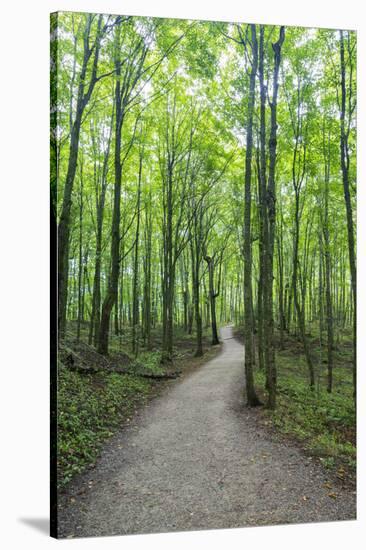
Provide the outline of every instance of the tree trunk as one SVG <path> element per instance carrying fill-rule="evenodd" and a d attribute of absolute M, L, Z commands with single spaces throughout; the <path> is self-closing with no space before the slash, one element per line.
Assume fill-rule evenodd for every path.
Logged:
<path fill-rule="evenodd" d="M 275 180 L 277 137 L 277 114 L 278 78 L 281 59 L 281 50 L 285 35 L 285 29 L 281 25 L 279 40 L 272 45 L 274 53 L 273 94 L 270 104 L 271 116 L 271 125 L 269 141 L 269 169 L 268 184 L 266 196 L 266 201 L 268 212 L 268 247 L 266 257 L 266 285 L 265 300 L 266 322 L 267 328 L 266 333 L 267 343 L 267 356 L 268 402 L 267 404 L 269 408 L 274 409 L 276 404 L 276 395 L 277 377 L 275 359 L 274 332 L 273 303 L 273 265 L 275 234 L 276 216 L 276 195 Z"/>
<path fill-rule="evenodd" d="M 77 166 L 79 146 L 79 141 L 82 118 L 85 108 L 88 103 L 97 80 L 97 68 L 100 48 L 102 16 L 99 16 L 97 26 L 97 36 L 94 44 L 94 48 L 90 48 L 89 41 L 93 16 L 89 14 L 86 17 L 86 22 L 84 34 L 84 44 L 83 59 L 80 73 L 77 97 L 75 118 L 71 130 L 68 165 L 65 183 L 63 200 L 58 228 L 58 319 L 60 335 L 64 334 L 66 326 L 66 317 L 68 282 L 69 256 L 70 223 L 72 202 L 72 194 Z M 92 73 L 87 91 L 85 91 L 85 85 L 86 75 L 89 63 L 93 50 L 94 54 L 92 66 Z"/>
<path fill-rule="evenodd" d="M 298 295 L 298 283 L 297 279 L 298 275 L 298 254 L 299 244 L 300 224 L 299 201 L 299 196 L 298 192 L 295 192 L 295 229 L 294 242 L 293 265 L 293 278 L 292 283 L 294 303 L 302 342 L 303 344 L 305 356 L 309 372 L 310 387 L 313 391 L 315 384 L 315 377 L 313 364 L 306 334 L 304 312 L 304 308 L 301 307 Z"/>
<path fill-rule="evenodd" d="M 79 209 L 79 255 L 78 278 L 78 307 L 77 330 L 77 343 L 80 339 L 81 324 L 82 320 L 82 285 L 83 277 L 82 279 L 83 271 L 83 205 L 83 168 L 81 163 L 80 174 L 80 186 Z"/>
<path fill-rule="evenodd" d="M 214 262 L 212 257 L 206 256 L 205 259 L 208 265 L 209 283 L 209 294 L 211 314 L 212 345 L 219 345 L 220 342 L 218 336 L 216 316 L 216 299 L 219 295 L 219 293 L 215 292 L 214 283 Z"/>
<path fill-rule="evenodd" d="M 248 406 L 259 406 L 261 403 L 257 396 L 254 385 L 253 366 L 253 347 L 252 343 L 253 327 L 252 302 L 252 268 L 251 245 L 251 189 L 252 167 L 253 127 L 253 115 L 255 103 L 255 84 L 258 61 L 258 52 L 256 32 L 256 26 L 251 24 L 252 50 L 253 57 L 252 61 L 248 99 L 247 116 L 246 139 L 245 170 L 245 191 L 244 224 L 243 231 L 244 243 L 243 247 L 244 257 L 244 305 L 245 325 L 244 329 L 245 349 L 245 371 L 247 403 Z"/>
<path fill-rule="evenodd" d="M 121 155 L 121 137 L 124 114 L 123 110 L 121 90 L 121 72 L 120 53 L 118 53 L 115 62 L 116 77 L 115 92 L 116 119 L 115 124 L 115 140 L 114 163 L 115 178 L 114 189 L 112 226 L 111 253 L 111 271 L 108 283 L 107 292 L 103 303 L 101 317 L 98 345 L 98 352 L 104 355 L 108 354 L 110 316 L 118 294 L 118 283 L 120 263 L 120 213 L 121 191 L 122 172 Z M 116 36 L 116 51 L 120 52 L 120 36 L 117 29 Z"/>
<path fill-rule="evenodd" d="M 351 92 L 351 87 L 347 95 L 346 85 L 346 70 L 345 57 L 344 36 L 343 31 L 340 31 L 340 54 L 341 76 L 341 99 L 340 122 L 340 145 L 341 165 L 344 195 L 346 209 L 348 244 L 349 260 L 351 276 L 353 307 L 353 338 L 354 342 L 353 359 L 353 375 L 354 397 L 356 401 L 357 377 L 356 379 L 357 339 L 357 288 L 355 248 L 354 228 L 351 202 L 349 178 L 349 153 L 348 138 L 349 130 L 346 129 L 346 101 L 351 104 L 350 96 Z M 348 113 L 349 118 L 352 113 Z"/>
<path fill-rule="evenodd" d="M 148 350 L 152 349 L 151 330 L 152 319 L 151 312 L 151 258 L 152 236 L 152 214 L 151 210 L 152 206 L 151 197 L 151 188 L 150 188 L 148 201 L 145 206 L 145 237 L 146 257 L 146 261 L 144 264 L 145 272 L 144 295 L 144 332 L 146 340 L 146 345 Z"/>
<path fill-rule="evenodd" d="M 139 312 L 139 274 L 138 269 L 139 255 L 139 243 L 140 221 L 141 186 L 142 172 L 142 165 L 143 157 L 141 152 L 140 152 L 138 181 L 137 200 L 137 221 L 135 239 L 134 269 L 133 272 L 133 308 L 132 331 L 132 350 L 136 357 L 138 354 L 138 334 Z"/>
<path fill-rule="evenodd" d="M 196 348 L 195 357 L 199 357 L 203 355 L 202 336 L 202 319 L 200 309 L 200 295 L 199 272 L 199 260 L 197 250 L 197 248 L 193 242 L 195 237 L 192 236 L 191 241 L 192 274 L 192 286 L 193 294 L 194 312 L 196 324 Z"/>

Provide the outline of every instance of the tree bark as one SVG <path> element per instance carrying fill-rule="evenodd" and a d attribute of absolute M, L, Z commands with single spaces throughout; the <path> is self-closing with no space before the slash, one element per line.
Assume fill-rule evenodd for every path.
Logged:
<path fill-rule="evenodd" d="M 252 342 L 253 328 L 252 301 L 252 267 L 251 244 L 251 190 L 252 168 L 253 130 L 253 117 L 255 102 L 255 85 L 258 62 L 258 49 L 256 31 L 256 25 L 250 25 L 251 29 L 252 45 L 252 64 L 250 74 L 250 78 L 247 111 L 246 143 L 245 166 L 245 194 L 244 221 L 243 232 L 244 242 L 243 246 L 244 258 L 244 307 L 245 325 L 244 329 L 245 351 L 245 371 L 246 387 L 247 405 L 251 407 L 261 405 L 261 403 L 257 396 L 254 385 L 253 364 L 253 346 Z"/>
<path fill-rule="evenodd" d="M 139 244 L 140 222 L 141 186 L 142 174 L 142 167 L 143 157 L 142 152 L 140 152 L 137 197 L 137 219 L 135 239 L 134 261 L 133 280 L 133 308 L 132 331 L 132 351 L 137 357 L 139 345 L 138 341 L 139 307 Z"/>
<path fill-rule="evenodd" d="M 357 383 L 356 370 L 356 362 L 357 356 L 356 352 L 357 342 L 357 286 L 356 266 L 355 247 L 354 228 L 351 199 L 349 177 L 349 163 L 350 165 L 348 141 L 350 121 L 346 129 L 346 102 L 351 105 L 351 97 L 352 91 L 350 87 L 347 94 L 346 85 L 346 69 L 345 56 L 344 33 L 340 30 L 340 56 L 341 78 L 341 97 L 340 120 L 340 147 L 341 165 L 344 195 L 346 210 L 348 245 L 349 259 L 351 278 L 353 305 L 353 338 L 354 342 L 353 359 L 353 375 L 354 399 L 356 400 Z M 348 118 L 352 114 L 348 111 Z M 348 62 L 352 63 L 351 58 Z"/>
<path fill-rule="evenodd" d="M 79 343 L 80 337 L 82 317 L 82 293 L 83 271 L 83 210 L 84 206 L 83 187 L 83 166 L 81 162 L 80 173 L 80 179 L 79 202 L 79 254 L 78 277 L 78 306 L 77 329 L 77 334 L 76 338 Z"/>
<path fill-rule="evenodd" d="M 144 264 L 145 275 L 144 288 L 144 331 L 147 349 L 151 350 L 152 346 L 151 331 L 152 318 L 151 311 L 151 275 L 152 231 L 152 210 L 151 187 L 150 187 L 148 199 L 145 205 L 145 238 L 146 260 Z"/>
<path fill-rule="evenodd" d="M 208 266 L 209 284 L 209 293 L 211 316 L 212 342 L 211 340 L 212 345 L 219 345 L 220 343 L 218 335 L 217 327 L 216 312 L 216 299 L 219 295 L 219 292 L 215 292 L 214 283 L 214 261 L 212 257 L 206 255 L 205 260 Z"/>
<path fill-rule="evenodd" d="M 137 116 L 131 138 L 126 145 L 122 159 L 121 156 L 122 130 L 126 113 L 126 109 L 134 98 L 132 94 L 141 76 L 148 49 L 141 37 L 137 38 L 137 42 L 134 46 L 133 53 L 127 57 L 124 78 L 121 78 L 121 44 L 120 27 L 117 27 L 115 38 L 116 47 L 115 68 L 116 81 L 115 88 L 115 108 L 116 112 L 114 166 L 115 177 L 113 206 L 111 252 L 111 268 L 106 296 L 103 303 L 102 310 L 98 346 L 99 353 L 106 355 L 108 352 L 110 316 L 118 296 L 118 286 L 120 267 L 120 243 L 121 195 L 122 173 L 123 166 L 134 142 L 139 116 Z"/>
<path fill-rule="evenodd" d="M 83 39 L 84 43 L 83 59 L 79 79 L 75 118 L 73 122 L 71 130 L 68 165 L 65 183 L 63 199 L 58 229 L 58 318 L 60 336 L 64 335 L 66 324 L 66 316 L 68 285 L 69 255 L 70 223 L 72 202 L 72 194 L 77 166 L 79 147 L 79 141 L 82 118 L 85 108 L 89 101 L 97 80 L 97 70 L 102 32 L 101 31 L 102 16 L 98 16 L 97 31 L 97 35 L 93 47 L 90 47 L 89 41 L 92 23 L 92 14 L 86 15 L 86 22 Z M 94 51 L 92 66 L 92 72 L 88 88 L 85 91 L 86 74 L 93 51 Z"/>
<path fill-rule="evenodd" d="M 268 247 L 266 257 L 266 290 L 265 294 L 266 326 L 267 352 L 267 365 L 268 407 L 274 410 L 276 403 L 276 397 L 277 377 L 275 359 L 274 330 L 273 305 L 273 264 L 276 220 L 276 194 L 275 181 L 277 138 L 277 101 L 279 84 L 278 80 L 281 57 L 281 51 L 285 36 L 285 28 L 281 25 L 279 40 L 272 45 L 274 56 L 273 89 L 272 101 L 270 102 L 271 118 L 271 124 L 269 142 L 269 168 L 268 183 L 266 197 L 266 203 L 268 211 Z"/>
<path fill-rule="evenodd" d="M 114 169 L 115 176 L 114 191 L 112 227 L 111 252 L 111 271 L 108 283 L 107 293 L 103 303 L 101 317 L 98 344 L 98 352 L 106 356 L 108 352 L 110 315 L 113 307 L 117 299 L 118 291 L 118 283 L 120 263 L 120 212 L 121 190 L 122 174 L 121 151 L 121 138 L 124 115 L 124 106 L 122 101 L 121 86 L 121 69 L 120 46 L 120 33 L 118 28 L 116 31 L 116 52 L 115 67 L 116 73 L 115 96 L 115 106 L 116 110 L 115 123 L 115 136 Z"/>

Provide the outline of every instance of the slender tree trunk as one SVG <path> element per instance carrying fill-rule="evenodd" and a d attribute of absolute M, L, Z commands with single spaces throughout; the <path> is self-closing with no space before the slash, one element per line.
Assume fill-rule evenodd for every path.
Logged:
<path fill-rule="evenodd" d="M 266 100 L 267 90 L 264 84 L 264 26 L 260 25 L 259 53 L 259 76 L 260 98 L 260 148 L 259 177 L 260 183 L 259 187 L 260 209 L 260 277 L 259 300 L 262 323 L 259 346 L 263 346 L 263 352 L 259 352 L 259 356 L 263 355 L 266 375 L 266 388 L 268 392 L 268 406 L 271 402 L 271 408 L 274 408 L 273 402 L 275 391 L 270 374 L 271 365 L 270 364 L 270 344 L 271 346 L 270 336 L 268 332 L 270 328 L 269 293 L 269 276 L 268 269 L 270 268 L 268 256 L 269 256 L 269 238 L 267 184 L 266 171 Z"/>
<path fill-rule="evenodd" d="M 146 341 L 146 345 L 148 350 L 152 349 L 151 330 L 152 319 L 151 310 L 151 262 L 152 232 L 152 215 L 151 210 L 152 206 L 151 195 L 151 186 L 150 188 L 148 201 L 145 206 L 145 242 L 146 252 L 145 273 L 144 296 L 144 330 Z"/>
<path fill-rule="evenodd" d="M 93 15 L 88 14 L 86 17 L 86 23 L 83 38 L 84 42 L 83 59 L 80 73 L 76 104 L 75 118 L 71 128 L 69 155 L 61 213 L 58 228 L 58 319 L 60 335 L 64 334 L 66 326 L 66 313 L 68 286 L 69 252 L 70 228 L 72 200 L 72 195 L 78 159 L 79 145 L 79 139 L 83 113 L 93 91 L 97 79 L 96 75 L 100 48 L 102 15 L 98 17 L 97 34 L 93 48 L 90 47 L 89 41 Z M 87 90 L 85 90 L 85 85 L 87 70 L 94 49 L 94 54 L 92 66 L 92 72 Z"/>
<path fill-rule="evenodd" d="M 268 349 L 268 364 L 267 368 L 268 374 L 269 387 L 268 407 L 274 409 L 276 404 L 276 398 L 277 376 L 275 360 L 274 329 L 273 306 L 273 266 L 275 235 L 276 219 L 276 190 L 275 179 L 276 163 L 277 141 L 277 101 L 279 84 L 278 79 L 281 60 L 281 51 L 285 36 L 285 28 L 281 25 L 279 38 L 277 42 L 272 45 L 274 53 L 273 90 L 272 101 L 270 102 L 271 120 L 271 124 L 269 142 L 269 171 L 267 193 L 268 223 L 268 243 L 267 266 L 267 290 L 266 294 L 267 304 L 267 327 Z"/>
<path fill-rule="evenodd" d="M 257 293 L 257 307 L 258 329 L 257 339 L 258 345 L 258 362 L 260 370 L 265 370 L 265 359 L 264 326 L 264 310 L 263 306 L 264 298 L 265 259 L 264 238 L 264 220 L 266 216 L 262 209 L 265 208 L 263 194 L 263 186 L 261 165 L 263 161 L 263 158 L 259 156 L 259 148 L 258 151 L 257 157 L 258 175 L 258 197 L 259 207 L 258 211 L 259 239 L 259 271 Z M 261 107 L 261 126 L 263 123 L 262 105 Z"/>
<path fill-rule="evenodd" d="M 132 350 L 136 357 L 138 354 L 138 334 L 139 312 L 139 303 L 138 299 L 139 287 L 139 272 L 138 268 L 139 260 L 139 244 L 140 222 L 141 185 L 142 173 L 142 166 L 143 158 L 142 153 L 140 153 L 138 182 L 137 199 L 137 219 L 135 239 L 134 269 L 133 272 L 133 309 L 132 332 Z"/>
<path fill-rule="evenodd" d="M 251 24 L 252 50 L 252 61 L 248 99 L 247 114 L 246 141 L 245 170 L 245 191 L 244 224 L 243 231 L 244 243 L 243 247 L 244 257 L 244 305 L 245 325 L 244 329 L 245 349 L 245 371 L 247 403 L 248 406 L 256 406 L 262 404 L 257 396 L 254 385 L 253 366 L 253 347 L 252 343 L 253 327 L 252 302 L 252 266 L 251 243 L 251 190 L 252 168 L 253 128 L 253 115 L 255 103 L 255 85 L 258 62 L 258 51 L 256 31 L 256 26 Z"/>
<path fill-rule="evenodd" d="M 111 253 L 111 271 L 108 283 L 107 292 L 103 303 L 101 317 L 98 345 L 98 352 L 105 355 L 108 353 L 109 333 L 110 316 L 118 294 L 118 283 L 120 263 L 120 213 L 121 191 L 122 174 L 121 151 L 121 137 L 124 114 L 122 101 L 121 88 L 121 80 L 120 45 L 120 37 L 119 30 L 116 31 L 116 50 L 117 52 L 115 64 L 116 75 L 115 96 L 116 113 L 115 134 L 114 169 L 115 173 L 114 192 L 112 226 Z"/>
<path fill-rule="evenodd" d="M 173 166 L 169 164 L 168 169 L 166 196 L 166 220 L 165 231 L 164 254 L 163 292 L 163 339 L 162 362 L 171 362 L 173 357 L 173 318 L 174 296 L 174 282 L 173 246 L 173 187 L 172 174 Z"/>
<path fill-rule="evenodd" d="M 318 303 L 319 321 L 319 338 L 321 348 L 323 345 L 324 316 L 323 313 L 324 312 L 323 303 L 324 292 L 323 291 L 323 283 L 324 279 L 323 274 L 323 256 L 324 252 L 323 247 L 323 240 L 320 234 L 319 239 L 319 275 L 318 273 L 319 281 Z"/>
<path fill-rule="evenodd" d="M 331 394 L 333 385 L 333 350 L 334 346 L 333 315 L 332 293 L 331 284 L 331 258 L 330 247 L 329 224 L 329 196 L 330 174 L 330 160 L 331 156 L 330 145 L 330 135 L 328 135 L 326 143 L 325 127 L 323 125 L 323 145 L 324 167 L 324 209 L 323 207 L 324 214 L 322 226 L 323 226 L 324 251 L 325 263 L 325 276 L 326 298 L 327 339 L 327 368 L 328 372 L 327 383 L 327 391 Z M 320 256 L 319 261 L 321 267 L 323 258 Z M 320 281 L 322 284 L 322 276 L 320 273 Z"/>
<path fill-rule="evenodd" d="M 219 295 L 219 293 L 215 292 L 214 283 L 214 262 L 212 257 L 206 256 L 205 259 L 208 265 L 209 285 L 209 294 L 211 313 L 212 342 L 212 345 L 216 345 L 220 344 L 218 336 L 216 316 L 216 299 Z"/>
<path fill-rule="evenodd" d="M 78 307 L 77 330 L 77 336 L 76 338 L 79 343 L 80 337 L 81 326 L 82 318 L 82 301 L 83 261 L 83 205 L 84 207 L 83 198 L 83 168 L 81 164 L 80 173 L 80 182 L 79 215 L 79 255 L 78 278 Z"/>
<path fill-rule="evenodd" d="M 282 211 L 281 213 L 280 230 L 276 240 L 277 240 L 277 247 L 278 269 L 278 284 L 279 298 L 278 296 L 279 304 L 279 315 L 280 337 L 280 349 L 283 350 L 284 348 L 284 333 L 286 330 L 286 296 L 287 288 L 284 289 L 284 268 L 283 245 L 283 226 Z"/>
<path fill-rule="evenodd" d="M 315 376 L 313 364 L 306 334 L 304 312 L 304 308 L 301 307 L 298 294 L 298 261 L 299 263 L 298 254 L 299 246 L 300 224 L 299 194 L 296 191 L 295 196 L 295 229 L 294 242 L 293 265 L 293 278 L 292 283 L 294 303 L 296 311 L 301 338 L 303 344 L 305 356 L 309 372 L 310 388 L 314 390 L 315 382 Z"/>
<path fill-rule="evenodd" d="M 341 78 L 341 98 L 340 121 L 340 145 L 341 165 L 344 195 L 346 210 L 349 258 L 351 277 L 353 308 L 353 341 L 354 339 L 353 370 L 354 400 L 356 400 L 357 379 L 356 378 L 356 361 L 357 357 L 356 353 L 357 341 L 357 290 L 355 246 L 354 229 L 349 179 L 349 153 L 348 138 L 349 130 L 346 129 L 346 102 L 350 103 L 350 99 L 351 89 L 349 89 L 347 95 L 346 84 L 346 69 L 345 56 L 344 33 L 340 30 L 340 56 Z M 349 118 L 352 113 L 348 113 Z"/>
<path fill-rule="evenodd" d="M 329 237 L 328 214 L 328 205 L 329 179 L 326 183 L 325 215 L 324 228 L 325 260 L 326 294 L 327 327 L 327 349 L 328 371 L 328 376 L 327 391 L 332 393 L 333 377 L 333 349 L 334 345 L 333 330 L 333 313 L 331 291 L 331 270 L 330 247 Z"/>
<path fill-rule="evenodd" d="M 100 315 L 101 295 L 101 267 L 102 245 L 103 220 L 106 189 L 106 182 L 104 178 L 102 186 L 100 197 L 97 201 L 97 224 L 96 247 L 95 255 L 94 278 L 93 286 L 92 307 L 92 311 L 89 335 L 89 343 L 90 345 L 94 334 L 94 345 L 97 346 L 99 334 Z"/>
<path fill-rule="evenodd" d="M 196 324 L 196 349 L 195 356 L 199 357 L 203 355 L 202 337 L 202 319 L 200 309 L 200 294 L 199 271 L 199 254 L 197 250 L 197 243 L 193 242 L 197 239 L 197 235 L 193 235 L 190 240 L 191 246 L 192 279 L 193 300 L 194 308 L 194 313 Z"/>

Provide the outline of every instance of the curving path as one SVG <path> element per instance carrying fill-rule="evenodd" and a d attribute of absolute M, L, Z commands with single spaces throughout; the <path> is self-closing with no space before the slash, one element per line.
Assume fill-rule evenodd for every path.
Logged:
<path fill-rule="evenodd" d="M 243 407 L 243 346 L 232 337 L 232 329 L 227 327 L 221 330 L 223 345 L 221 354 L 181 380 L 170 385 L 163 395 L 149 403 L 127 428 L 122 429 L 106 446 L 95 468 L 80 477 L 70 485 L 67 495 L 61 496 L 59 508 L 59 537 L 70 537 L 160 532 L 234 527 L 286 523 L 354 519 L 356 514 L 356 497 L 352 490 L 336 488 L 336 498 L 330 498 L 326 472 L 293 445 L 277 441 L 256 422 L 255 411 Z"/>

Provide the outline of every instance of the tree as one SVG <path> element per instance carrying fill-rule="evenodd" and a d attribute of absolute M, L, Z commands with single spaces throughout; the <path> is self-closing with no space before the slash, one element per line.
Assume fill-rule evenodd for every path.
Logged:
<path fill-rule="evenodd" d="M 59 325 L 63 341 L 86 341 L 104 355 L 125 351 L 144 360 L 161 359 L 160 369 L 169 368 L 183 342 L 197 357 L 205 353 L 208 343 L 218 347 L 220 326 L 231 323 L 244 332 L 246 400 L 249 406 L 259 405 L 264 394 L 267 407 L 274 409 L 285 360 L 293 352 L 292 374 L 300 378 L 305 370 L 310 389 L 334 391 L 338 383 L 334 366 L 347 363 L 353 331 L 353 383 L 356 390 L 355 350 L 356 290 L 355 209 L 356 188 L 355 66 L 356 44 L 353 32 L 256 25 L 198 22 L 82 14 L 60 14 L 53 18 L 51 42 L 51 189 L 59 230 Z"/>
<path fill-rule="evenodd" d="M 245 167 L 245 198 L 244 215 L 243 238 L 244 278 L 244 295 L 245 329 L 244 337 L 245 345 L 245 370 L 247 402 L 248 406 L 256 406 L 261 404 L 256 394 L 254 386 L 253 369 L 253 346 L 252 342 L 253 326 L 252 295 L 252 269 L 251 238 L 251 195 L 252 165 L 253 133 L 253 118 L 255 102 L 255 85 L 258 62 L 258 48 L 256 32 L 256 26 L 251 24 L 251 39 L 252 61 L 250 73 L 250 79 L 247 110 L 246 146 Z"/>
<path fill-rule="evenodd" d="M 94 22 L 96 17 L 91 14 L 85 14 L 85 19 L 83 35 L 83 53 L 77 87 L 75 115 L 70 111 L 70 120 L 71 124 L 69 154 L 68 164 L 63 196 L 62 207 L 58 227 L 58 293 L 59 329 L 61 334 L 65 331 L 69 260 L 70 217 L 72 204 L 72 194 L 78 160 L 80 131 L 82 123 L 82 119 L 85 109 L 89 102 L 96 84 L 100 80 L 106 75 L 97 75 L 99 57 L 102 39 L 108 29 L 108 21 L 103 25 L 103 15 L 98 16 L 96 26 Z M 88 72 L 90 72 L 88 85 L 86 85 Z M 72 106 L 72 94 L 69 102 Z M 94 37 L 91 35 L 94 30 Z"/>
<path fill-rule="evenodd" d="M 348 247 L 353 299 L 353 330 L 354 348 L 353 369 L 354 391 L 354 397 L 356 400 L 356 365 L 357 319 L 357 293 L 356 266 L 354 236 L 353 217 L 353 211 L 351 203 L 350 182 L 350 144 L 349 144 L 352 122 L 352 118 L 356 105 L 354 94 L 353 70 L 354 72 L 353 51 L 355 47 L 355 42 L 352 42 L 350 33 L 347 33 L 347 40 L 346 45 L 348 56 L 348 80 L 349 84 L 347 90 L 346 77 L 345 43 L 344 32 L 340 30 L 340 59 L 341 81 L 340 116 L 340 149 L 342 176 L 347 223 Z"/>
<path fill-rule="evenodd" d="M 112 225 L 111 256 L 111 269 L 108 286 L 108 290 L 103 303 L 99 335 L 98 350 L 100 354 L 108 354 L 109 325 L 112 309 L 117 300 L 120 263 L 120 213 L 122 174 L 123 166 L 130 152 L 135 139 L 137 126 L 138 116 L 134 125 L 131 136 L 126 140 L 127 144 L 122 152 L 122 132 L 128 108 L 131 108 L 131 102 L 135 99 L 133 93 L 144 70 L 144 65 L 148 50 L 143 37 L 134 37 L 129 45 L 129 49 L 123 63 L 121 56 L 121 28 L 117 25 L 115 33 L 115 106 L 116 110 L 115 123 L 115 141 L 114 164 L 115 179 L 114 188 L 114 201 Z M 124 74 L 122 75 L 122 66 L 124 66 Z"/>

